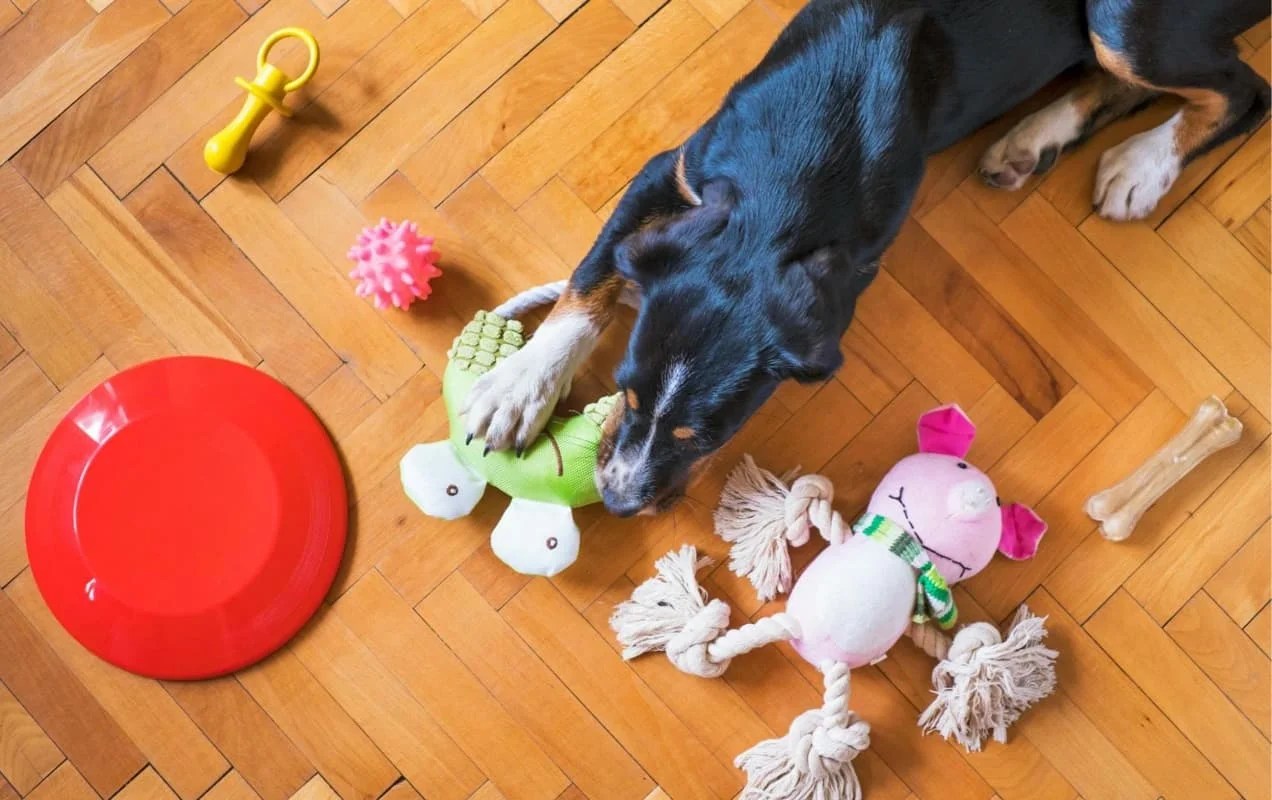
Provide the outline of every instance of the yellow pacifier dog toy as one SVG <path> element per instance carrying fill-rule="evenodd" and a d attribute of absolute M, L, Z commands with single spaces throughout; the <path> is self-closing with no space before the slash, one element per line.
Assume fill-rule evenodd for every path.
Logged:
<path fill-rule="evenodd" d="M 243 166 L 251 137 L 272 108 L 285 117 L 292 117 L 292 112 L 283 105 L 283 96 L 298 89 L 308 82 L 318 67 L 319 59 L 319 47 L 312 34 L 304 29 L 291 27 L 280 29 L 269 36 L 259 49 L 257 61 L 258 71 L 251 83 L 240 77 L 235 77 L 235 83 L 248 92 L 243 107 L 235 118 L 225 128 L 209 139 L 204 148 L 204 161 L 210 169 L 223 174 L 231 174 Z M 309 53 L 309 61 L 304 71 L 296 79 L 289 79 L 285 73 L 267 62 L 268 53 L 275 44 L 286 38 L 297 38 L 305 44 Z"/>

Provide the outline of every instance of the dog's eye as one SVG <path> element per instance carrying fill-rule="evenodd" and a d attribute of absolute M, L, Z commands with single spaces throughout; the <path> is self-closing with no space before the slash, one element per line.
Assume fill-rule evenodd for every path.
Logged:
<path fill-rule="evenodd" d="M 957 463 L 957 467 L 960 469 L 964 469 L 965 470 L 969 468 L 968 464 L 961 461 Z"/>

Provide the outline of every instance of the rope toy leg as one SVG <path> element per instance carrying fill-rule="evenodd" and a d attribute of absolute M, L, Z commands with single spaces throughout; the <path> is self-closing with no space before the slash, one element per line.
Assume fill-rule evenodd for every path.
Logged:
<path fill-rule="evenodd" d="M 869 746 L 870 726 L 848 708 L 850 689 L 850 669 L 842 662 L 827 662 L 821 665 L 825 688 L 822 708 L 805 712 L 796 718 L 785 737 L 761 742 L 739 756 L 734 763 L 748 775 L 748 782 L 739 800 L 858 800 L 863 794 L 851 761 Z"/>
<path fill-rule="evenodd" d="M 1046 635 L 1045 618 L 1036 617 L 1021 605 L 1006 638 L 989 623 L 975 623 L 960 630 L 949 645 L 947 654 L 932 671 L 936 697 L 919 718 L 919 724 L 928 732 L 935 731 L 948 740 L 951 736 L 968 751 L 979 751 L 985 739 L 990 736 L 1000 743 L 1006 742 L 1006 730 L 1027 709 L 1052 693 L 1056 683 L 1054 663 L 1058 653 L 1042 644 Z"/>
<path fill-rule="evenodd" d="M 630 599 L 615 607 L 610 623 L 624 649 L 623 658 L 630 659 L 649 652 L 662 650 L 681 671 L 704 677 L 717 677 L 725 672 L 732 658 L 770 643 L 798 637 L 798 626 L 787 614 L 778 614 L 729 631 L 730 610 L 728 605 L 719 599 L 708 600 L 706 593 L 697 582 L 696 571 L 713 563 L 709 558 L 699 558 L 695 548 L 687 545 L 660 558 L 656 563 L 656 575 L 638 586 Z"/>

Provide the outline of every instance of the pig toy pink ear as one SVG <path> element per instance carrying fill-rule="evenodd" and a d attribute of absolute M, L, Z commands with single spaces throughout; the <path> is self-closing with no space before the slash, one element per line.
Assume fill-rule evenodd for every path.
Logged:
<path fill-rule="evenodd" d="M 975 426 L 968 417 L 957 404 L 951 404 L 928 411 L 919 418 L 918 426 L 919 452 L 944 454 L 960 458 L 966 457 L 975 435 Z"/>
<path fill-rule="evenodd" d="M 1014 560 L 1026 560 L 1032 558 L 1036 553 L 1039 542 L 1047 530 L 1047 525 L 1030 507 L 1020 504 L 1014 503 L 1001 507 L 1002 529 L 998 550 L 1008 558 Z"/>

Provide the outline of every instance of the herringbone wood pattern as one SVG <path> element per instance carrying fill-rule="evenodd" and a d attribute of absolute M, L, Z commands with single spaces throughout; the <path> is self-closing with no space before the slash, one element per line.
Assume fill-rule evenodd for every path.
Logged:
<path fill-rule="evenodd" d="M 438 373 L 459 324 L 512 291 L 568 273 L 638 165 L 697 126 L 796 10 L 786 0 L 0 0 L 0 703 L 0 798 L 235 799 L 623 800 L 733 797 L 742 783 L 730 759 L 817 702 L 819 681 L 791 652 L 773 648 L 739 659 L 723 681 L 697 681 L 657 658 L 621 662 L 605 619 L 661 553 L 686 540 L 720 557 L 708 518 L 725 470 L 745 450 L 776 470 L 799 465 L 832 477 L 850 514 L 893 460 L 911 449 L 915 415 L 938 402 L 959 401 L 982 427 L 974 452 L 1009 497 L 1033 504 L 1053 526 L 1034 562 L 995 565 L 960 592 L 965 615 L 1004 618 L 1021 600 L 1050 617 L 1063 689 L 1020 723 L 1010 743 L 970 756 L 915 729 L 929 665 L 907 646 L 855 679 L 853 705 L 874 724 L 874 747 L 857 761 L 870 799 L 1269 798 L 1269 126 L 1195 162 L 1147 224 L 1109 225 L 1089 213 L 1094 164 L 1102 149 L 1166 116 L 1168 103 L 1108 129 L 1019 194 L 992 193 L 969 176 L 979 152 L 1012 121 L 1002 120 L 934 159 L 915 209 L 843 343 L 848 366 L 823 387 L 787 387 L 763 409 L 674 514 L 619 522 L 587 509 L 581 562 L 556 580 L 526 580 L 501 568 L 486 542 L 504 501 L 493 491 L 471 519 L 443 525 L 419 515 L 399 490 L 395 462 L 406 446 L 443 435 Z M 26 570 L 21 513 L 30 466 L 54 422 L 88 388 L 117 369 L 171 352 L 211 353 L 259 366 L 304 396 L 327 424 L 346 460 L 354 504 L 353 541 L 327 606 L 283 652 L 235 676 L 197 684 L 158 683 L 119 672 L 88 655 L 55 624 Z M 1124 545 L 1105 543 L 1081 510 L 1083 499 L 1150 453 L 1212 392 L 1245 420 L 1243 440 L 1207 463 L 1161 501 Z M 258 42 L 283 24 L 310 27 L 324 45 L 324 62 L 292 122 L 266 121 L 242 175 L 224 181 L 201 165 L 200 146 L 241 101 L 231 78 L 250 69 Z M 360 227 L 383 215 L 414 219 L 439 238 L 447 272 L 434 297 L 413 313 L 378 313 L 354 296 L 342 255 Z M 575 393 L 584 400 L 601 393 L 624 337 L 615 330 Z M 707 582 L 744 616 L 765 612 L 739 580 L 718 568 Z M 1266 76 L 1271 45 L 1266 24 L 1243 35 L 1242 51 Z"/>

